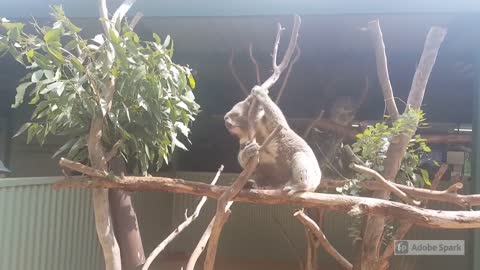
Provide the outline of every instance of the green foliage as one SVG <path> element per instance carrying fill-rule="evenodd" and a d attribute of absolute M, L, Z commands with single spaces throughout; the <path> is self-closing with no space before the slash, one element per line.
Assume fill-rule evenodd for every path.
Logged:
<path fill-rule="evenodd" d="M 55 155 L 65 154 L 69 158 L 84 161 L 87 156 L 86 142 L 91 120 L 95 115 L 102 114 L 105 121 L 102 138 L 105 148 L 110 149 L 116 142 L 121 141 L 121 153 L 128 162 L 135 162 L 134 166 L 144 173 L 154 163 L 159 169 L 163 162 L 167 162 L 175 147 L 186 149 L 185 145 L 180 141 L 180 135 L 188 141 L 189 127 L 200 107 L 195 101 L 192 91 L 195 86 L 195 81 L 188 67 L 178 65 L 172 61 L 173 49 L 173 42 L 168 36 L 163 43 L 158 35 L 154 34 L 153 41 L 142 41 L 126 22 L 115 24 L 116 28 L 107 36 L 100 34 L 91 40 L 85 40 L 80 35 L 81 29 L 73 24 L 65 15 L 61 6 L 52 7 L 54 22 L 52 26 L 41 26 L 33 22 L 34 34 L 25 33 L 23 23 L 12 23 L 3 18 L 0 27 L 6 33 L 0 36 L 0 53 L 8 53 L 25 66 L 29 72 L 20 82 L 13 107 L 19 107 L 28 97 L 28 102 L 36 107 L 30 122 L 22 126 L 17 135 L 26 131 L 28 143 L 35 137 L 42 145 L 49 135 L 63 135 L 69 138 L 68 142 L 60 148 Z M 107 102 L 101 91 L 110 78 L 115 79 L 115 90 L 111 110 L 107 113 Z"/>
<path fill-rule="evenodd" d="M 363 133 L 357 134 L 357 140 L 352 146 L 353 150 L 365 165 L 381 173 L 384 169 L 383 163 L 391 140 L 396 136 L 403 134 L 410 137 L 418 125 L 425 125 L 424 113 L 420 110 L 410 109 L 389 126 L 384 122 L 380 122 L 365 129 Z M 430 185 L 429 175 L 427 170 L 419 168 L 420 163 L 425 154 L 431 151 L 426 142 L 420 135 L 415 135 L 409 142 L 405 157 L 403 159 L 396 181 L 408 185 L 422 186 L 425 184 Z M 358 196 L 361 191 L 360 182 L 367 179 L 367 176 L 360 174 L 356 174 L 356 179 L 349 180 L 345 186 L 337 188 L 338 193 Z M 349 227 L 349 236 L 354 242 L 361 239 L 361 216 L 354 216 L 352 224 Z M 395 230 L 395 226 L 391 224 L 386 224 L 385 229 L 384 241 L 388 241 Z"/>
<path fill-rule="evenodd" d="M 358 140 L 353 145 L 353 150 L 368 166 L 377 171 L 382 172 L 384 169 L 383 162 L 386 157 L 386 153 L 391 139 L 401 134 L 411 136 L 418 125 L 425 125 L 424 111 L 419 110 L 409 109 L 406 113 L 401 116 L 389 126 L 383 122 L 378 123 L 368 128 L 362 133 L 357 135 Z M 410 185 L 421 186 L 425 184 L 430 185 L 429 175 L 427 171 L 418 168 L 422 157 L 431 150 L 427 145 L 425 140 L 419 135 L 415 135 L 409 142 L 406 154 L 402 161 L 400 171 L 397 177 L 396 181 Z M 359 180 L 363 180 L 365 176 L 358 175 Z"/>

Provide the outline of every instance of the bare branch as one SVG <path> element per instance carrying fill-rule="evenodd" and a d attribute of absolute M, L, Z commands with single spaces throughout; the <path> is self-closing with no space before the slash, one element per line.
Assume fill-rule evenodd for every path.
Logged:
<path fill-rule="evenodd" d="M 215 222 L 215 217 L 214 217 L 209 224 L 203 234 L 197 245 L 192 253 L 191 257 L 190 257 L 186 267 L 186 270 L 194 270 L 196 263 L 207 245 L 209 239 L 212 232 L 213 226 Z M 231 211 L 227 211 L 226 215 L 227 215 L 226 219 L 227 221 L 231 213 Z M 231 200 L 227 205 L 229 208 L 233 202 Z"/>
<path fill-rule="evenodd" d="M 128 11 L 136 1 L 137 0 L 125 0 L 117 9 L 114 13 L 112 17 L 112 20 L 115 24 L 121 21 L 124 17 Z"/>
<path fill-rule="evenodd" d="M 281 87 L 278 92 L 275 102 L 277 104 L 279 104 L 281 98 L 288 82 L 289 77 L 291 73 L 293 67 L 300 57 L 301 53 L 301 51 L 298 45 L 297 45 L 296 49 L 296 53 L 294 58 L 291 62 L 286 73 L 284 80 Z"/>
<path fill-rule="evenodd" d="M 150 266 L 156 257 L 165 249 L 167 245 L 171 242 L 186 228 L 196 220 L 200 213 L 203 207 L 207 200 L 207 196 L 203 196 L 192 214 L 188 217 L 168 236 L 156 247 L 148 257 L 145 263 L 142 268 L 142 270 L 148 270 Z M 212 179 L 211 185 L 215 185 L 225 166 L 221 165 L 213 180 Z"/>
<path fill-rule="evenodd" d="M 134 29 L 143 16 L 143 13 L 141 12 L 137 12 L 136 14 L 131 21 L 129 25 L 132 30 Z"/>
<path fill-rule="evenodd" d="M 307 138 L 307 137 L 310 133 L 314 126 L 321 120 L 323 116 L 325 111 L 323 109 L 319 114 L 316 119 L 314 119 L 304 132 L 303 137 L 303 138 Z"/>
<path fill-rule="evenodd" d="M 406 193 L 402 191 L 398 188 L 391 182 L 386 180 L 376 171 L 367 167 L 362 166 L 358 165 L 352 163 L 350 167 L 357 172 L 361 173 L 366 174 L 376 179 L 385 187 L 385 189 L 393 193 L 398 197 L 402 199 L 405 202 L 412 205 L 418 205 L 420 204 L 409 197 L 408 197 Z"/>
<path fill-rule="evenodd" d="M 302 211 L 297 211 L 294 215 L 305 227 L 309 229 L 311 233 L 313 233 L 320 243 L 320 244 L 325 250 L 328 253 L 345 269 L 353 269 L 352 264 L 337 251 L 328 240 L 323 232 L 317 224 L 309 217 Z"/>
<path fill-rule="evenodd" d="M 231 54 L 229 60 L 229 67 L 234 78 L 242 91 L 247 97 L 249 94 L 249 92 L 239 77 L 234 67 L 234 51 L 232 48 Z"/>
<path fill-rule="evenodd" d="M 247 182 L 252 173 L 254 172 L 258 164 L 259 160 L 258 154 L 248 161 L 245 169 L 240 174 L 231 186 L 218 200 L 217 205 L 217 209 L 207 249 L 207 253 L 204 265 L 204 270 L 213 270 L 219 238 L 224 225 L 228 217 L 227 213 L 232 203 L 231 202 L 234 197 L 240 192 Z M 281 129 L 283 127 L 278 126 L 265 140 L 259 150 L 259 154 L 266 147 Z"/>
<path fill-rule="evenodd" d="M 295 14 L 293 28 L 288 47 L 284 56 L 280 64 L 277 66 L 277 56 L 281 33 L 283 29 L 279 23 L 276 36 L 273 53 L 273 62 L 272 60 L 273 68 L 273 73 L 266 81 L 262 83 L 261 87 L 264 89 L 270 89 L 273 85 L 279 78 L 281 74 L 288 66 L 297 45 L 297 40 L 301 22 L 300 16 L 296 15 Z"/>
<path fill-rule="evenodd" d="M 410 108 L 419 109 L 421 106 L 426 88 L 429 78 L 437 57 L 439 49 L 447 33 L 446 29 L 438 27 L 432 27 L 428 33 L 426 39 L 421 57 L 415 73 L 409 95 L 408 97 L 406 111 Z"/>
<path fill-rule="evenodd" d="M 99 0 L 99 9 L 100 21 L 104 30 L 105 34 L 108 34 L 110 29 L 109 22 L 108 8 L 107 5 L 106 0 Z"/>
<path fill-rule="evenodd" d="M 253 55 L 253 46 L 251 42 L 249 45 L 249 53 L 250 59 L 252 62 L 255 68 L 256 72 L 256 83 L 259 84 L 261 83 L 260 73 L 260 69 L 258 64 L 254 56 Z"/>
<path fill-rule="evenodd" d="M 395 120 L 398 118 L 399 114 L 394 98 L 392 87 L 390 81 L 388 69 L 387 58 L 385 50 L 385 45 L 383 39 L 383 35 L 380 26 L 379 21 L 375 20 L 368 23 L 368 27 L 374 44 L 376 60 L 378 78 L 381 85 L 387 110 L 392 119 Z"/>

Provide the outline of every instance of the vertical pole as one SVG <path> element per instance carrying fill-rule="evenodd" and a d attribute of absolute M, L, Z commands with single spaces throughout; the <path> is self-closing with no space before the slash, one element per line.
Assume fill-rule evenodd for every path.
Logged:
<path fill-rule="evenodd" d="M 472 177 L 472 189 L 471 193 L 474 194 L 480 193 L 480 49 L 477 49 L 475 56 L 475 77 L 473 105 L 473 121 L 472 125 L 473 131 L 472 138 L 473 154 L 473 158 L 471 159 Z M 480 230 L 476 229 L 472 230 L 473 238 L 472 236 L 471 262 L 471 269 L 476 270 L 480 269 Z"/>

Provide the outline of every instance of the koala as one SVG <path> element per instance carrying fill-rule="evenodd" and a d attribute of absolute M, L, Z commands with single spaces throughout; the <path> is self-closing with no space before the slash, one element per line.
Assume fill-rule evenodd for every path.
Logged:
<path fill-rule="evenodd" d="M 238 160 L 242 168 L 244 169 L 249 159 L 257 154 L 259 150 L 259 144 L 261 145 L 274 129 L 279 125 L 283 127 L 266 147 L 259 154 L 259 162 L 250 183 L 254 188 L 267 189 L 280 189 L 290 194 L 308 191 L 312 192 L 316 190 L 321 181 L 321 171 L 314 153 L 308 144 L 290 128 L 285 117 L 280 109 L 268 95 L 268 90 L 255 85 L 250 95 L 244 100 L 234 105 L 232 109 L 224 116 L 225 124 L 226 128 L 230 134 L 237 137 L 240 143 L 240 150 L 238 154 Z M 249 141 L 248 133 L 248 113 L 250 105 L 254 98 L 257 100 L 258 109 L 255 116 L 255 134 L 256 142 Z"/>

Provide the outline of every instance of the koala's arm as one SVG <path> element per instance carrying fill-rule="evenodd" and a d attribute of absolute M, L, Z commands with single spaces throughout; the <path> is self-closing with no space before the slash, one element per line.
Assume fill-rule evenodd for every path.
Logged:
<path fill-rule="evenodd" d="M 266 115 L 270 117 L 272 121 L 273 121 L 278 125 L 280 125 L 285 128 L 289 128 L 289 127 L 288 123 L 284 115 L 281 110 L 270 97 L 268 94 L 268 90 L 255 86 L 252 90 L 252 94 L 264 109 Z"/>
<path fill-rule="evenodd" d="M 258 155 L 260 146 L 254 141 L 254 142 L 245 143 L 240 145 L 240 150 L 238 156 L 238 160 L 240 164 L 241 167 L 244 168 L 246 167 L 247 163 L 253 156 Z"/>
<path fill-rule="evenodd" d="M 237 157 L 239 163 L 242 168 L 245 168 L 248 161 L 248 159 L 246 157 L 244 149 L 244 146 L 241 146 Z"/>

